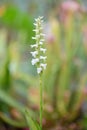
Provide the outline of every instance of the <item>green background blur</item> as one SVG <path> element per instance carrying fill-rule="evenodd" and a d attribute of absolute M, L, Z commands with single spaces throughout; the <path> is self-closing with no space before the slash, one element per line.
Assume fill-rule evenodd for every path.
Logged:
<path fill-rule="evenodd" d="M 56 125 L 57 121 L 61 124 L 61 119 L 65 124 L 69 124 L 76 121 L 76 122 L 80 128 L 84 128 L 87 129 L 87 1 L 85 0 L 40 0 L 0 0 L 0 121 L 2 121 L 13 126 L 20 127 L 26 127 L 26 122 L 23 116 L 23 111 L 27 105 L 32 116 L 38 120 L 39 102 L 39 91 L 38 76 L 36 72 L 36 68 L 30 64 L 32 58 L 30 54 L 31 50 L 30 45 L 35 42 L 30 38 L 35 35 L 32 30 L 34 29 L 34 18 L 37 18 L 39 16 L 44 16 L 44 32 L 46 35 L 45 39 L 46 43 L 47 53 L 47 69 L 44 73 L 43 78 L 44 90 L 44 94 L 43 98 L 45 103 L 44 104 L 44 119 L 47 121 L 43 124 L 45 129 L 47 126 L 47 122 L 52 122 L 54 123 L 49 125 Z"/>

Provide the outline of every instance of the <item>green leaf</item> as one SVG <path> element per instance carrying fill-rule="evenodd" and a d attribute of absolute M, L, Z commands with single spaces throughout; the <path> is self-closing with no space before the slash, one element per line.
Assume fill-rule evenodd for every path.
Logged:
<path fill-rule="evenodd" d="M 22 121 L 18 121 L 13 119 L 11 119 L 11 117 L 1 112 L 0 113 L 0 120 L 4 121 L 4 122 L 16 127 L 20 127 L 18 128 L 23 127 L 21 128 L 26 127 L 26 121 L 25 123 L 22 119 Z"/>
<path fill-rule="evenodd" d="M 18 102 L 13 98 L 5 92 L 4 91 L 0 89 L 0 100 L 7 104 L 8 105 L 18 109 L 19 111 L 23 113 L 25 108 L 26 107 L 22 104 Z"/>
<path fill-rule="evenodd" d="M 31 130 L 40 130 L 40 127 L 38 123 L 34 120 L 32 118 L 30 115 L 28 110 L 25 110 L 25 116 L 28 126 L 30 129 Z"/>

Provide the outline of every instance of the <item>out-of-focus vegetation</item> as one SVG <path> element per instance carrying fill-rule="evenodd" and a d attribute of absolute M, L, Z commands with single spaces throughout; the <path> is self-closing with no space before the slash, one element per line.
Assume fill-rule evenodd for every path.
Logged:
<path fill-rule="evenodd" d="M 82 130 L 87 128 L 87 68 L 87 23 L 87 11 L 86 7 L 82 1 L 78 0 L 79 1 L 59 1 L 59 3 L 56 1 L 44 1 L 39 5 L 34 3 L 37 3 L 37 1 L 32 2 L 28 1 L 29 5 L 29 10 L 23 11 L 9 3 L 5 5 L 1 5 L 0 10 L 0 122 L 1 120 L 0 126 L 4 122 L 10 125 L 23 128 L 23 127 L 27 127 L 26 121 L 24 117 L 24 111 L 27 106 L 29 109 L 30 115 L 34 118 L 38 120 L 39 102 L 39 94 L 38 77 L 36 74 L 36 70 L 31 64 L 30 46 L 32 43 L 31 37 L 34 35 L 32 29 L 33 31 L 33 25 L 34 17 L 41 14 L 45 15 L 46 19 L 44 26 L 44 32 L 46 35 L 47 59 L 47 68 L 45 72 L 43 77 L 44 89 L 44 97 L 43 95 L 44 103 L 44 112 L 43 125 L 44 129 L 50 129 L 50 127 L 54 127 L 54 129 L 60 129 L 61 126 L 65 126 L 67 129 L 74 130 Z M 47 14 L 45 14 L 46 11 L 49 6 Z M 40 12 L 40 10 L 41 9 L 44 11 Z"/>

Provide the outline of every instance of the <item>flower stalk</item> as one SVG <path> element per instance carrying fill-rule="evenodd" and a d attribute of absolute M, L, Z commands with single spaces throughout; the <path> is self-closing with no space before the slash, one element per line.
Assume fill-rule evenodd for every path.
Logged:
<path fill-rule="evenodd" d="M 39 80 L 40 88 L 40 129 L 42 130 L 42 125 L 43 113 L 43 89 L 42 84 L 41 75 Z"/>

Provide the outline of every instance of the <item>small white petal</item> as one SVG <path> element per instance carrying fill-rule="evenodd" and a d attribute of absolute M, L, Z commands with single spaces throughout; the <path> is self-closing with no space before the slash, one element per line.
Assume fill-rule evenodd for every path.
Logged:
<path fill-rule="evenodd" d="M 36 26 L 38 26 L 38 24 L 36 23 L 33 24 Z"/>
<path fill-rule="evenodd" d="M 44 28 L 42 27 L 38 28 L 41 30 Z"/>
<path fill-rule="evenodd" d="M 38 47 L 38 44 L 34 44 L 30 46 L 32 47 L 30 48 Z"/>
<path fill-rule="evenodd" d="M 41 66 L 40 68 L 37 68 L 37 73 L 40 74 L 42 70 Z"/>
<path fill-rule="evenodd" d="M 38 18 L 34 20 L 37 22 L 38 20 Z"/>
<path fill-rule="evenodd" d="M 32 30 L 35 32 L 39 32 L 39 30 L 37 29 Z"/>
<path fill-rule="evenodd" d="M 42 45 L 43 45 L 43 42 L 40 41 L 39 44 Z"/>
<path fill-rule="evenodd" d="M 44 36 L 46 35 L 42 33 L 39 35 Z"/>
<path fill-rule="evenodd" d="M 39 59 L 37 57 L 36 59 L 32 59 L 31 63 L 33 64 L 31 65 L 34 65 L 39 62 Z"/>
<path fill-rule="evenodd" d="M 40 35 L 36 35 L 36 38 L 40 38 Z"/>
<path fill-rule="evenodd" d="M 32 39 L 36 40 L 36 37 L 32 37 Z"/>
<path fill-rule="evenodd" d="M 42 39 L 39 41 L 43 42 L 46 40 Z"/>
<path fill-rule="evenodd" d="M 46 51 L 46 49 L 42 48 L 40 48 L 40 52 L 41 50 L 44 54 Z"/>
<path fill-rule="evenodd" d="M 40 66 L 44 68 L 45 71 L 47 64 L 45 64 L 41 63 Z"/>
<path fill-rule="evenodd" d="M 43 19 L 43 16 L 39 16 L 40 19 Z"/>
<path fill-rule="evenodd" d="M 40 21 L 43 23 L 43 20 Z"/>
<path fill-rule="evenodd" d="M 36 57 L 36 56 L 38 53 L 38 51 L 33 51 L 35 52 L 30 52 L 35 59 Z"/>
<path fill-rule="evenodd" d="M 40 56 L 41 61 L 42 60 L 46 60 L 47 58 L 47 56 Z"/>

